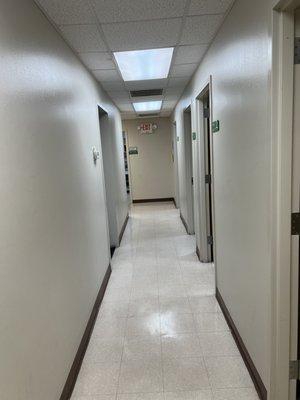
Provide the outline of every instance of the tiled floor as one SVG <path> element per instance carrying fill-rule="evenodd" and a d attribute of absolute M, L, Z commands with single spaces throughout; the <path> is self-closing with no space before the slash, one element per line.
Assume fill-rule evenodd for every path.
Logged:
<path fill-rule="evenodd" d="M 187 235 L 180 220 L 178 212 L 170 202 L 134 206 L 131 211 L 130 219 L 124 235 L 121 247 L 116 250 L 112 262 L 113 271 L 73 395 L 72 400 L 258 400 L 251 380 L 215 298 L 213 264 L 200 264 L 195 253 L 195 238 Z"/>

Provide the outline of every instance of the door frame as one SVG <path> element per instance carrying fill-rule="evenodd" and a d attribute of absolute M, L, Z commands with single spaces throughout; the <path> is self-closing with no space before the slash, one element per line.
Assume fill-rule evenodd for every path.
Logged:
<path fill-rule="evenodd" d="M 207 193 L 205 179 L 205 154 L 206 150 L 203 145 L 205 133 L 208 133 L 210 140 L 210 166 L 211 182 L 210 186 L 211 196 L 210 203 L 211 223 L 211 228 L 213 239 L 212 251 L 214 256 L 213 262 L 214 262 L 216 268 L 216 245 L 215 212 L 215 204 L 214 169 L 214 139 L 212 130 L 213 114 L 212 89 L 212 76 L 209 76 L 200 92 L 196 97 L 195 104 L 196 125 L 197 147 L 198 166 L 197 169 L 198 174 L 197 183 L 197 196 L 199 200 L 199 237 L 197 241 L 198 250 L 200 261 L 205 262 L 211 262 L 210 253 L 208 248 L 207 239 L 208 233 L 207 218 L 208 206 L 206 196 Z M 209 124 L 208 126 L 209 132 L 205 132 L 203 113 L 203 98 L 208 95 L 209 107 Z"/>
<path fill-rule="evenodd" d="M 195 234 L 194 213 L 194 189 L 192 181 L 193 175 L 193 171 L 192 134 L 192 109 L 191 104 L 184 109 L 183 114 L 183 134 L 184 148 L 185 168 L 186 192 L 187 220 L 188 234 Z M 186 122 L 188 118 L 188 127 Z"/>
<path fill-rule="evenodd" d="M 270 385 L 270 399 L 275 400 L 295 400 L 295 382 L 289 380 L 289 362 L 295 350 L 292 324 L 295 318 L 295 301 L 292 301 L 292 278 L 299 266 L 293 265 L 292 258 L 291 216 L 292 210 L 292 157 L 293 123 L 294 65 L 294 10 L 300 6 L 300 0 L 282 0 L 273 7 L 272 16 L 272 53 L 271 98 L 270 108 L 271 112 L 272 142 L 272 166 L 271 207 L 271 296 L 270 302 L 271 318 L 270 334 L 272 339 L 270 353 L 271 364 Z"/>
<path fill-rule="evenodd" d="M 174 191 L 175 205 L 177 209 L 180 208 L 180 198 L 179 183 L 178 164 L 178 160 L 177 139 L 177 130 L 176 121 L 172 121 L 172 137 L 173 151 L 173 155 L 174 161 L 173 159 L 174 165 Z"/>

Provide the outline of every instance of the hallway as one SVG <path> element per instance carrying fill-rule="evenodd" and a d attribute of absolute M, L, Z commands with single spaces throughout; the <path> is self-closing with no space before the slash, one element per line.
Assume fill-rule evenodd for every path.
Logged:
<path fill-rule="evenodd" d="M 129 221 L 121 245 L 115 252 L 112 262 L 112 274 L 71 400 L 254 400 L 258 398 L 249 375 L 214 296 L 215 288 L 214 268 L 212 264 L 200 264 L 195 253 L 195 238 L 187 235 L 179 217 L 179 213 L 172 203 L 149 203 L 132 206 Z"/>

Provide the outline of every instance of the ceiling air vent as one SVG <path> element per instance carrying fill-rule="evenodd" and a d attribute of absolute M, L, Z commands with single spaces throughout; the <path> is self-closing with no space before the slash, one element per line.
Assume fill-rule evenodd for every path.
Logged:
<path fill-rule="evenodd" d="M 157 96 L 162 95 L 163 91 L 163 89 L 150 89 L 146 90 L 136 90 L 130 91 L 131 97 L 142 97 L 153 96 Z"/>
<path fill-rule="evenodd" d="M 159 113 L 146 113 L 142 114 L 138 114 L 139 117 L 154 117 L 159 116 Z"/>

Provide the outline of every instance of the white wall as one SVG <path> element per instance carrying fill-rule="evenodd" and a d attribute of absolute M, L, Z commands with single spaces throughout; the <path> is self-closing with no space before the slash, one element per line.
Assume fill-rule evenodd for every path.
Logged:
<path fill-rule="evenodd" d="M 92 157 L 92 146 L 100 147 L 99 125 L 97 103 L 108 111 L 117 140 L 121 143 L 122 128 L 119 112 L 41 13 L 31 0 L 12 0 L 0 2 L 0 49 L 1 53 L 0 74 L 0 118 L 1 122 L 0 171 L 0 207 L 1 211 L 0 242 L 0 400 L 58 400 L 82 336 L 109 261 L 107 225 L 104 197 L 103 171 L 101 161 L 94 165 Z M 120 225 L 127 214 L 126 186 L 118 200 L 118 217 Z M 123 161 L 120 155 L 116 155 L 120 169 Z"/>
<path fill-rule="evenodd" d="M 270 371 L 270 275 L 271 271 L 270 252 L 270 227 L 271 147 L 271 134 L 269 100 L 270 93 L 271 47 L 271 39 L 269 33 L 270 20 L 272 15 L 270 2 L 258 0 L 237 0 L 216 38 L 178 104 L 174 113 L 180 144 L 183 136 L 183 110 L 192 102 L 193 124 L 192 130 L 196 130 L 195 107 L 195 99 L 207 83 L 211 73 L 212 82 L 213 118 L 220 121 L 220 132 L 214 135 L 214 161 L 217 267 L 217 286 L 224 300 L 253 360 L 267 388 L 269 387 Z M 183 211 L 186 207 L 182 186 L 180 192 L 180 206 Z M 184 185 L 184 171 L 180 171 L 180 185 Z M 179 157 L 183 156 L 179 149 Z"/>
<path fill-rule="evenodd" d="M 172 153 L 172 126 L 169 118 L 149 118 L 145 119 L 132 119 L 123 121 L 123 129 L 128 133 L 128 147 L 138 147 L 138 155 L 130 155 L 129 157 L 131 180 L 131 188 L 133 200 L 146 199 L 167 198 L 174 197 L 174 179 Z M 144 122 L 156 123 L 158 127 L 153 134 L 141 134 L 138 130 L 138 126 Z"/>

